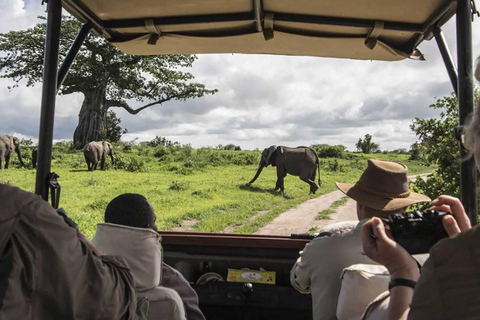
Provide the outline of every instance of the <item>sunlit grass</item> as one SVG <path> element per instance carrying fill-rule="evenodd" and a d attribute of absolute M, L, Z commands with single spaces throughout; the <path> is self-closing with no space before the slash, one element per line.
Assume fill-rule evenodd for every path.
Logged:
<path fill-rule="evenodd" d="M 236 233 L 252 233 L 268 223 L 281 213 L 307 200 L 336 190 L 335 181 L 354 183 L 366 166 L 366 159 L 372 157 L 404 162 L 410 168 L 410 174 L 429 172 L 433 169 L 422 166 L 419 162 L 407 161 L 408 155 L 395 155 L 376 154 L 372 155 L 354 154 L 351 160 L 337 159 L 340 171 L 331 171 L 330 166 L 335 159 L 322 159 L 321 170 L 322 185 L 315 195 L 309 195 L 309 185 L 303 182 L 298 177 L 290 176 L 285 177 L 285 195 L 275 191 L 276 168 L 267 167 L 253 185 L 245 185 L 254 176 L 258 165 L 235 165 L 207 166 L 198 169 L 186 166 L 183 162 L 162 162 L 152 156 L 135 156 L 144 161 L 143 172 L 132 172 L 110 169 L 103 171 L 88 172 L 78 153 L 57 156 L 51 168 L 60 176 L 59 181 L 62 187 L 60 205 L 89 237 L 93 236 L 97 223 L 102 222 L 105 208 L 110 200 L 123 193 L 138 193 L 147 197 L 152 204 L 157 215 L 158 226 L 160 230 L 170 230 L 181 225 L 183 220 L 197 220 L 193 230 L 208 232 L 219 232 L 228 227 L 234 227 Z M 0 182 L 16 186 L 28 191 L 34 192 L 35 171 L 31 169 L 14 167 L 0 171 Z M 266 213 L 252 219 L 257 213 L 262 211 Z"/>

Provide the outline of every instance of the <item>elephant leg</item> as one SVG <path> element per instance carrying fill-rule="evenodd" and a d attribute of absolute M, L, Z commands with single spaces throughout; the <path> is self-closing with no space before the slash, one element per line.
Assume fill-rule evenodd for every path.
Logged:
<path fill-rule="evenodd" d="M 102 156 L 101 161 L 101 170 L 105 170 L 105 158 L 106 157 Z"/>
<path fill-rule="evenodd" d="M 284 179 L 286 175 L 286 173 L 284 169 L 280 167 L 277 167 L 277 179 L 276 186 L 275 190 L 280 190 L 283 194 L 284 190 Z"/>
<path fill-rule="evenodd" d="M 8 169 L 9 167 L 10 158 L 11 154 L 9 153 L 5 155 L 5 169 Z"/>
<path fill-rule="evenodd" d="M 313 178 L 312 180 L 311 177 L 312 175 L 308 174 L 301 174 L 299 178 L 310 185 L 310 194 L 315 194 L 319 187 L 317 185 L 314 181 L 314 180 L 315 173 L 313 174 Z"/>
<path fill-rule="evenodd" d="M 5 151 L 4 149 L 0 149 L 0 170 L 2 169 L 3 161 L 4 161 Z"/>
<path fill-rule="evenodd" d="M 310 177 L 302 176 L 300 176 L 300 180 L 304 181 L 310 185 L 310 194 L 315 193 L 318 189 L 318 187 L 314 180 L 310 180 Z"/>

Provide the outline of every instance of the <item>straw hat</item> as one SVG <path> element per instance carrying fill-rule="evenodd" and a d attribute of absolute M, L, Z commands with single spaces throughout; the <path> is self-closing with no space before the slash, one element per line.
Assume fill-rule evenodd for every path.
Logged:
<path fill-rule="evenodd" d="M 369 159 L 367 167 L 357 183 L 353 184 L 345 183 L 336 183 L 337 187 L 348 196 L 360 203 L 366 206 L 377 210 L 388 211 L 397 210 L 415 203 L 432 201 L 428 196 L 415 193 L 410 191 L 408 183 L 407 173 L 408 169 L 403 163 L 372 159 Z"/>

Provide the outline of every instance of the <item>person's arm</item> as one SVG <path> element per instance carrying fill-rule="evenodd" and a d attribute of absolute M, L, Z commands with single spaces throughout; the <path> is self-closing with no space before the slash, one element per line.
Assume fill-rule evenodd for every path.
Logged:
<path fill-rule="evenodd" d="M 82 243 L 96 255 L 98 256 L 102 256 L 103 254 L 98 248 L 94 246 L 91 242 L 81 231 L 77 230 L 77 236 Z"/>
<path fill-rule="evenodd" d="M 416 262 L 404 248 L 389 237 L 382 221 L 378 218 L 373 218 L 364 224 L 362 228 L 362 238 L 364 251 L 369 258 L 385 266 L 388 270 L 392 280 L 399 279 L 403 279 L 417 282 L 420 276 L 418 267 Z M 387 315 L 388 320 L 406 319 L 408 315 L 410 305 L 412 300 L 414 289 L 407 286 L 399 285 L 391 288 L 390 293 L 390 300 Z"/>
<path fill-rule="evenodd" d="M 300 252 L 300 256 L 292 268 L 290 274 L 290 278 L 291 284 L 297 291 L 308 294 L 310 291 L 311 280 L 309 268 L 306 262 L 306 256 L 304 253 L 305 250 Z"/>

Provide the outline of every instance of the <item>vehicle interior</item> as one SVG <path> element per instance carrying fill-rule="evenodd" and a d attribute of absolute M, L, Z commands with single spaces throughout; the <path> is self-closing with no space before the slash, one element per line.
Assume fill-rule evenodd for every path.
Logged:
<path fill-rule="evenodd" d="M 473 90 L 472 21 L 476 11 L 474 0 L 403 0 L 368 0 L 322 1 L 306 0 L 291 1 L 281 0 L 136 0 L 48 0 L 47 38 L 46 37 L 37 170 L 35 192 L 48 201 L 52 185 L 61 182 L 56 180 L 51 165 L 56 96 L 83 41 L 90 32 L 104 38 L 124 53 L 141 55 L 232 53 L 307 56 L 367 60 L 397 61 L 405 59 L 425 60 L 418 46 L 424 41 L 436 41 L 459 104 L 461 126 L 474 106 Z M 199 295 L 200 306 L 207 319 L 312 319 L 311 296 L 298 293 L 290 284 L 289 273 L 299 253 L 310 240 L 281 236 L 170 232 L 163 232 L 162 239 L 165 262 L 181 271 Z M 222 281 L 198 281 L 205 274 L 217 273 L 225 280 L 229 269 L 275 270 L 276 284 L 253 284 L 253 291 L 246 290 L 242 283 Z M 83 24 L 71 49 L 60 66 L 58 48 L 62 12 L 71 14 Z M 472 159 L 461 163 L 461 180 L 462 200 L 467 212 L 476 213 L 476 178 L 470 174 L 476 166 Z M 442 33 L 442 26 L 451 19 L 456 19 L 457 37 L 456 49 L 458 61 L 454 63 Z M 473 225 L 477 220 L 476 214 L 470 217 Z"/>

